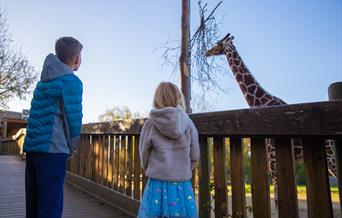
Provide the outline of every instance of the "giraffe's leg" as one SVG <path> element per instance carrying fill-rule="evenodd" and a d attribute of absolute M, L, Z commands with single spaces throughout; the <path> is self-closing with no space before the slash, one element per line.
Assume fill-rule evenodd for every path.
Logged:
<path fill-rule="evenodd" d="M 294 159 L 296 163 L 301 162 L 303 162 L 304 158 L 302 142 L 300 139 L 296 138 L 295 139 L 291 139 L 291 143 L 293 147 L 294 157 Z"/>
<path fill-rule="evenodd" d="M 276 156 L 274 143 L 274 139 L 267 138 L 265 141 L 267 150 L 268 165 L 272 180 L 274 187 L 274 198 L 276 207 L 277 207 L 278 199 L 278 189 L 277 185 L 276 168 Z"/>
<path fill-rule="evenodd" d="M 334 144 L 334 140 L 326 140 L 325 148 L 327 161 L 328 169 L 330 175 L 336 178 L 336 168 L 335 155 Z M 296 163 L 301 162 L 304 160 L 303 150 L 302 141 L 299 139 L 292 139 L 292 144 L 294 147 L 294 155 Z"/>
<path fill-rule="evenodd" d="M 328 169 L 329 172 L 335 179 L 337 174 L 336 171 L 336 164 L 335 155 L 334 140 L 326 140 L 326 142 L 325 146 Z"/>
<path fill-rule="evenodd" d="M 334 140 L 326 140 L 325 147 L 326 156 L 327 158 L 328 170 L 331 176 L 336 177 L 336 166 L 335 155 Z M 303 144 L 301 140 L 299 139 L 293 139 L 292 142 L 294 152 L 294 156 L 296 163 L 301 162 L 304 160 L 303 148 Z"/>
<path fill-rule="evenodd" d="M 331 175 L 336 178 L 336 164 L 335 160 L 334 141 L 332 140 L 326 140 L 325 151 L 326 149 L 326 156 L 327 160 L 328 170 L 330 174 Z M 294 156 L 296 163 L 301 162 L 304 160 L 303 150 L 302 141 L 299 139 L 292 139 L 292 144 L 294 147 Z"/>
<path fill-rule="evenodd" d="M 274 188 L 274 195 L 275 205 L 277 208 L 278 204 L 278 186 L 276 174 L 276 158 L 275 143 L 274 139 L 266 139 L 267 150 L 268 152 L 268 157 L 269 167 L 273 182 Z M 304 159 L 302 141 L 299 139 L 291 139 L 291 143 L 293 147 L 294 157 L 294 159 L 296 163 L 301 162 L 303 162 Z"/>

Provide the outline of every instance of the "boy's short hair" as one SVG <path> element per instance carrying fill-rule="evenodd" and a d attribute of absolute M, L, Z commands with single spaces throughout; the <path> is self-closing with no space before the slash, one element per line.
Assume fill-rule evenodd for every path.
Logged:
<path fill-rule="evenodd" d="M 55 49 L 56 55 L 60 61 L 67 65 L 72 63 L 73 62 L 75 57 L 80 54 L 81 50 L 82 50 L 83 46 L 78 40 L 72 37 L 61 37 L 56 41 L 55 45 Z"/>
<path fill-rule="evenodd" d="M 166 107 L 174 107 L 181 106 L 184 110 L 185 106 L 184 98 L 178 87 L 174 84 L 170 82 L 161 82 L 156 89 L 153 101 L 153 107 L 159 109 Z"/>

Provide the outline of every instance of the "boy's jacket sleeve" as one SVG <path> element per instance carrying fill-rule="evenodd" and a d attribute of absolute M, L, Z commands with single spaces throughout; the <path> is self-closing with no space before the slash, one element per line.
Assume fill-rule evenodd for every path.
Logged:
<path fill-rule="evenodd" d="M 66 136 L 68 141 L 68 145 L 70 150 L 71 155 L 76 149 L 79 141 L 83 115 L 82 112 L 82 102 L 83 86 L 81 81 L 77 78 L 72 81 L 65 86 L 63 90 L 64 115 L 65 119 L 66 131 Z"/>

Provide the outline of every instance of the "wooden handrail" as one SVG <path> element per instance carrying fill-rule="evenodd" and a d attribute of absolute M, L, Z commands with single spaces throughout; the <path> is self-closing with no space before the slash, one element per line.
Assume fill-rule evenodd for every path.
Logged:
<path fill-rule="evenodd" d="M 303 137 L 308 136 L 316 136 L 342 138 L 342 100 L 340 101 L 334 101 L 287 105 L 263 108 L 246 109 L 206 113 L 192 114 L 190 116 L 198 129 L 200 135 L 219 135 L 242 136 L 246 137 L 251 136 L 293 136 L 291 137 L 299 136 Z M 113 122 L 101 123 L 94 123 L 82 125 L 82 134 L 120 134 L 135 135 L 140 134 L 141 128 L 145 120 L 143 119 L 125 120 Z"/>

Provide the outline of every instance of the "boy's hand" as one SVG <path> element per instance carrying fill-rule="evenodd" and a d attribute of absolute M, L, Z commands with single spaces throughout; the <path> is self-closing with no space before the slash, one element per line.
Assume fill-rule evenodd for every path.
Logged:
<path fill-rule="evenodd" d="M 74 151 L 72 153 L 71 151 L 68 157 L 68 160 L 72 159 L 72 157 L 78 152 Z"/>

